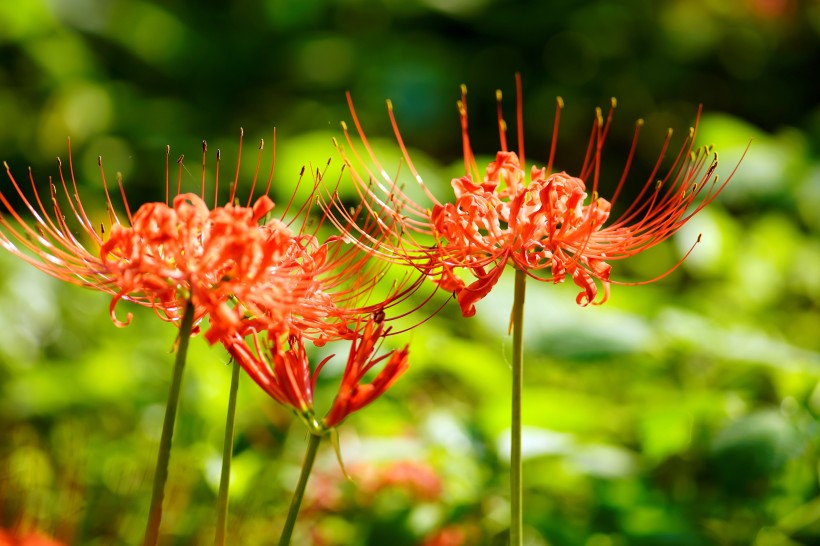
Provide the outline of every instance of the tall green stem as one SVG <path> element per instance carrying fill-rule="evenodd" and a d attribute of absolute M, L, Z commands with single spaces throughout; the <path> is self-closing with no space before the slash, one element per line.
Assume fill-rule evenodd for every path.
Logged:
<path fill-rule="evenodd" d="M 523 512 L 522 508 L 523 490 L 521 448 L 522 428 L 521 410 L 522 406 L 523 371 L 523 315 L 525 296 L 526 273 L 522 270 L 516 269 L 515 278 L 514 298 L 512 312 L 512 328 L 513 340 L 512 385 L 511 435 L 510 484 L 511 519 L 510 534 L 510 546 L 523 546 Z"/>
<path fill-rule="evenodd" d="M 319 444 L 321 440 L 321 436 L 313 434 L 309 434 L 309 441 L 302 469 L 296 489 L 293 496 L 287 517 L 278 546 L 287 546 L 289 545 L 308 479 L 314 463 Z"/>
<path fill-rule="evenodd" d="M 232 365 L 232 371 L 223 448 L 222 468 L 217 503 L 217 519 L 214 545 L 219 546 L 224 546 L 226 537 L 228 506 L 228 497 L 235 425 L 236 404 L 240 372 L 240 366 L 235 360 Z"/>
<path fill-rule="evenodd" d="M 155 472 L 151 502 L 145 537 L 144 546 L 156 546 L 158 539 L 161 520 L 165 486 L 167 481 L 172 439 L 181 389 L 182 380 L 193 323 L 194 315 L 194 307 L 189 300 L 186 304 L 179 329 L 178 344 L 173 372 L 163 424 Z"/>

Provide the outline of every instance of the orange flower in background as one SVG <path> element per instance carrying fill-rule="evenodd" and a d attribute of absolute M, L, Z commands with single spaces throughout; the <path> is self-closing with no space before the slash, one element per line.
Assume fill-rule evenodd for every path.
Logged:
<path fill-rule="evenodd" d="M 694 148 L 697 120 L 665 175 L 658 175 L 671 138 L 669 131 L 654 169 L 634 201 L 613 221 L 609 215 L 627 180 L 642 122 L 638 122 L 622 176 L 610 201 L 598 196 L 600 158 L 612 118 L 615 100 L 605 118 L 599 109 L 595 117 L 584 163 L 576 176 L 553 170 L 562 99 L 558 100 L 549 160 L 546 166 L 525 168 L 521 84 L 517 76 L 518 154 L 507 149 L 505 122 L 501 114 L 501 92 L 497 92 L 501 149 L 483 171 L 478 168 L 469 140 L 465 86 L 459 104 L 466 175 L 451 181 L 455 199 L 441 203 L 428 189 L 415 168 L 402 139 L 389 100 L 388 111 L 399 146 L 410 171 L 430 201 L 429 208 L 414 202 L 380 164 L 369 144 L 348 95 L 352 117 L 367 156 L 375 167 L 370 167 L 353 142 L 346 125 L 342 124 L 351 152 L 340 151 L 363 198 L 369 203 L 369 210 L 392 236 L 383 238 L 393 243 L 369 244 L 368 251 L 391 262 L 410 263 L 443 289 L 455 293 L 465 317 L 475 314 L 475 303 L 490 293 L 508 264 L 539 280 L 559 283 L 569 277 L 582 289 L 576 300 L 579 305 L 600 304 L 607 300 L 611 283 L 624 284 L 611 279 L 611 262 L 631 257 L 668 239 L 718 195 L 732 176 L 721 182 L 714 175 L 718 156 L 706 147 Z M 351 225 L 344 209 L 330 199 L 324 206 L 341 230 Z M 679 266 L 683 259 L 671 269 L 644 284 L 661 278 Z M 599 287 L 603 288 L 603 295 L 598 300 Z"/>
<path fill-rule="evenodd" d="M 64 544 L 37 531 L 21 532 L 16 531 L 12 532 L 0 529 L 0 546 L 64 546 Z"/>
<path fill-rule="evenodd" d="M 456 525 L 451 525 L 435 532 L 425 539 L 420 546 L 463 546 L 468 543 L 467 533 L 463 527 Z"/>
<path fill-rule="evenodd" d="M 324 359 L 312 369 L 305 348 L 302 337 L 297 330 L 288 334 L 276 330 L 250 335 L 250 342 L 238 335 L 222 340 L 229 353 L 264 391 L 279 403 L 292 408 L 314 434 L 321 434 L 338 425 L 348 416 L 373 402 L 387 390 L 408 368 L 408 347 L 378 356 L 374 356 L 379 343 L 390 331 L 384 327 L 384 313 L 374 313 L 373 317 L 352 329 L 357 333 L 352 339 L 346 365 L 338 392 L 331 407 L 324 418 L 320 419 L 314 414 L 313 397 L 316 381 L 323 367 L 333 355 Z M 365 375 L 380 364 L 382 368 L 369 383 L 365 383 Z"/>
<path fill-rule="evenodd" d="M 351 475 L 355 475 L 360 496 L 365 503 L 372 499 L 382 491 L 392 489 L 401 490 L 415 500 L 431 502 L 441 498 L 443 491 L 443 479 L 429 463 L 412 460 L 396 460 L 383 465 L 361 464 L 351 470 Z"/>
<path fill-rule="evenodd" d="M 385 500 L 390 507 L 388 517 L 393 526 L 403 526 L 396 518 L 409 521 L 412 517 L 414 506 L 434 506 L 446 513 L 447 497 L 444 490 L 444 479 L 435 466 L 419 458 L 420 453 L 411 453 L 412 459 L 387 460 L 364 458 L 346 465 L 346 472 L 337 467 L 317 469 L 312 472 L 310 487 L 306 489 L 303 508 L 300 517 L 311 522 L 303 525 L 310 527 L 310 541 L 304 543 L 315 546 L 347 543 L 336 534 L 333 527 L 327 527 L 319 523 L 329 516 L 370 519 L 379 527 L 379 522 L 383 523 Z M 412 543 L 420 546 L 464 546 L 478 543 L 474 538 L 477 534 L 475 525 L 449 524 L 434 530 L 426 528 L 423 536 Z M 369 534 L 369 542 L 374 542 L 374 534 Z"/>

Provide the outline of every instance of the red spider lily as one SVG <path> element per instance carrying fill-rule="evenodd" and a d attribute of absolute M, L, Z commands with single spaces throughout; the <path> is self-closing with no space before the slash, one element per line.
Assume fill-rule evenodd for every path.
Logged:
<path fill-rule="evenodd" d="M 25 532 L 25 533 L 16 531 L 10 532 L 0 529 L 0 546 L 63 546 L 63 543 L 49 537 L 36 531 Z"/>
<path fill-rule="evenodd" d="M 50 195 L 47 201 L 43 200 L 29 170 L 33 198 L 28 197 L 5 163 L 7 174 L 23 207 L 33 219 L 24 218 L 1 191 L 0 199 L 9 214 L 0 218 L 4 232 L 0 233 L 0 241 L 6 249 L 48 274 L 62 280 L 112 294 L 111 314 L 115 323 L 122 326 L 130 321 L 130 315 L 123 323 L 115 318 L 114 307 L 123 299 L 152 307 L 163 320 L 178 322 L 187 298 L 199 299 L 197 281 L 212 282 L 229 267 L 216 263 L 225 256 L 228 234 L 219 228 L 219 223 L 228 224 L 226 216 L 232 216 L 245 234 L 251 233 L 250 227 L 274 207 L 267 196 L 260 197 L 253 208 L 229 205 L 209 211 L 204 203 L 205 183 L 204 173 L 207 145 L 203 140 L 203 165 L 202 196 L 180 193 L 183 163 L 180 156 L 180 174 L 173 206 L 169 206 L 168 160 L 171 148 L 166 148 L 166 203 L 146 203 L 132 215 L 120 178 L 118 183 L 128 222 L 122 222 L 115 212 L 100 159 L 99 163 L 108 212 L 108 225 L 101 224 L 98 232 L 81 202 L 74 173 L 69 142 L 69 182 L 65 177 L 62 163 L 58 157 L 60 196 L 57 185 L 49 181 Z M 201 301 L 195 301 L 197 322 L 208 312 Z M 233 182 L 229 202 L 234 200 L 237 183 Z M 221 156 L 217 150 L 217 170 Z M 218 183 L 213 192 L 218 195 Z"/>
<path fill-rule="evenodd" d="M 406 495 L 409 501 L 434 502 L 442 498 L 443 488 L 443 478 L 432 465 L 426 462 L 410 459 L 390 461 L 384 463 L 368 460 L 361 460 L 347 465 L 345 474 L 338 468 L 313 472 L 311 476 L 311 488 L 306 490 L 305 506 L 302 513 L 340 512 L 350 507 L 352 502 L 364 507 L 371 505 L 384 491 L 400 491 Z M 355 490 L 351 491 L 346 487 L 351 480 L 356 484 Z M 349 498 L 348 492 L 354 493 L 354 498 Z"/>
<path fill-rule="evenodd" d="M 404 491 L 411 498 L 426 501 L 434 501 L 441 498 L 443 487 L 442 478 L 433 467 L 424 462 L 409 460 L 390 461 L 387 465 L 362 464 L 351 470 L 351 475 L 356 474 L 359 492 L 365 502 L 372 499 L 382 491 L 392 489 Z"/>
<path fill-rule="evenodd" d="M 479 170 L 469 140 L 465 86 L 458 106 L 462 129 L 465 175 L 452 181 L 455 199 L 442 203 L 428 189 L 415 168 L 403 141 L 389 100 L 388 113 L 401 151 L 412 174 L 432 204 L 428 208 L 412 201 L 379 162 L 367 140 L 348 93 L 352 117 L 365 151 L 376 168 L 370 167 L 343 124 L 351 155 L 338 147 L 364 201 L 386 235 L 378 245 L 371 240 L 367 250 L 388 261 L 412 264 L 442 288 L 455 294 L 464 316 L 473 316 L 476 303 L 490 292 L 508 263 L 538 280 L 560 283 L 569 275 L 582 290 L 576 300 L 579 305 L 600 304 L 608 299 L 610 284 L 645 284 L 660 279 L 678 267 L 692 249 L 675 266 L 652 280 L 634 283 L 612 281 L 610 261 L 628 258 L 668 239 L 719 194 L 732 176 L 721 182 L 713 175 L 717 165 L 717 154 L 707 147 L 693 147 L 700 113 L 667 173 L 658 175 L 672 135 L 669 130 L 656 164 L 636 198 L 614 222 L 608 216 L 626 182 L 643 121 L 638 121 L 622 175 L 610 201 L 598 196 L 599 173 L 602 149 L 610 127 L 615 103 L 614 98 L 606 118 L 597 110 L 584 162 L 577 176 L 552 171 L 562 102 L 558 99 L 549 161 L 544 168 L 531 167 L 528 174 L 524 166 L 523 121 L 521 82 L 517 76 L 518 154 L 507 149 L 505 122 L 501 114 L 501 92 L 497 92 L 501 149 L 482 175 Z M 352 225 L 344 210 L 332 201 L 323 205 L 340 229 Z M 598 285 L 603 286 L 603 296 L 597 301 Z M 466 283 L 459 271 L 473 278 Z M 357 173 L 356 164 L 363 166 L 365 171 Z"/>
<path fill-rule="evenodd" d="M 408 277 L 395 284 L 385 300 L 371 306 L 356 306 L 372 292 L 385 270 L 385 264 L 374 264 L 355 245 L 335 236 L 320 244 L 316 237 L 321 221 L 310 234 L 306 231 L 312 196 L 294 215 L 304 221 L 294 232 L 293 221 L 285 222 L 293 203 L 293 196 L 280 217 L 263 222 L 275 206 L 268 196 L 273 174 L 273 162 L 264 194 L 253 201 L 259 170 L 258 162 L 246 207 L 235 204 L 239 167 L 226 205 L 209 209 L 204 200 L 206 144 L 203 140 L 202 194 L 181 193 L 182 157 L 176 195 L 169 206 L 168 159 L 170 151 L 166 149 L 166 203 L 145 203 L 132 216 L 121 180 L 117 180 L 128 222 L 119 221 L 100 165 L 108 212 L 108 225 L 96 230 L 79 197 L 69 146 L 69 181 L 64 175 L 61 161 L 59 179 L 63 196 L 51 182 L 49 200 L 42 199 L 30 171 L 31 199 L 4 164 L 20 202 L 34 221 L 24 218 L 1 191 L 0 200 L 9 214 L 0 217 L 0 245 L 53 277 L 113 294 L 110 309 L 113 321 L 120 326 L 130 323 L 131 315 L 121 322 L 115 315 L 115 307 L 123 299 L 152 307 L 161 319 L 178 323 L 187 300 L 194 304 L 196 323 L 209 314 L 211 327 L 205 337 L 212 343 L 240 328 L 243 333 L 284 323 L 302 330 L 302 335 L 318 340 L 352 335 L 348 327 L 357 318 L 400 301 L 412 294 L 415 286 Z M 221 155 L 217 150 L 217 174 L 214 194 L 218 196 L 218 169 Z M 322 173 L 315 172 L 314 193 L 322 178 Z M 263 143 L 259 146 L 261 161 Z"/>
<path fill-rule="evenodd" d="M 314 413 L 313 396 L 316 381 L 322 368 L 332 356 L 325 358 L 312 371 L 301 334 L 297 331 L 289 334 L 274 330 L 251 335 L 251 344 L 238 335 L 222 340 L 228 351 L 258 385 L 275 400 L 281 404 L 292 408 L 314 434 L 321 434 L 338 425 L 349 415 L 370 404 L 388 389 L 391 384 L 402 375 L 408 366 L 408 347 L 375 357 L 378 343 L 390 332 L 384 325 L 384 314 L 375 312 L 372 317 L 354 330 L 358 332 L 352 340 L 347 362 L 338 392 L 330 409 L 324 418 L 318 419 Z M 383 367 L 370 383 L 363 383 L 366 374 L 383 361 Z"/>
<path fill-rule="evenodd" d="M 258 200 L 252 209 L 230 205 L 210 211 L 200 197 L 193 194 L 175 196 L 172 208 L 160 202 L 141 206 L 132 218 L 131 227 L 114 224 L 108 238 L 100 247 L 99 258 L 106 273 L 118 290 L 111 302 L 112 320 L 120 325 L 130 322 L 131 315 L 121 324 L 114 315 L 115 306 L 122 298 L 135 293 L 147 296 L 157 310 L 177 310 L 180 300 L 190 298 L 196 308 L 204 311 L 208 302 L 214 299 L 220 302 L 238 277 L 247 283 L 259 276 L 280 251 L 281 242 L 274 237 L 267 239 L 258 225 L 258 220 L 273 208 L 273 202 L 264 196 Z M 210 292 L 217 292 L 218 298 L 214 298 Z"/>
<path fill-rule="evenodd" d="M 455 525 L 451 525 L 437 531 L 432 534 L 425 539 L 421 546 L 462 546 L 467 543 L 468 537 L 467 532 L 461 526 Z"/>

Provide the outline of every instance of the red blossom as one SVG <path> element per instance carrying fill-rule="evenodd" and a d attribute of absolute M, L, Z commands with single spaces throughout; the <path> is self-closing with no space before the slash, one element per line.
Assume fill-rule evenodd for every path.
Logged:
<path fill-rule="evenodd" d="M 392 461 L 385 465 L 360 465 L 350 471 L 357 481 L 359 490 L 363 497 L 371 499 L 384 490 L 395 489 L 403 491 L 415 500 L 434 501 L 441 498 L 443 486 L 441 477 L 432 466 L 424 462 L 409 460 L 400 460 Z"/>
<path fill-rule="evenodd" d="M 386 462 L 360 461 L 347 465 L 346 473 L 339 468 L 322 471 L 314 470 L 311 476 L 311 488 L 307 489 L 304 511 L 319 512 L 340 512 L 349 507 L 352 500 L 347 498 L 344 493 L 348 484 L 355 484 L 355 502 L 364 506 L 371 504 L 384 491 L 401 491 L 413 502 L 418 501 L 433 502 L 441 499 L 443 488 L 442 478 L 433 466 L 425 462 L 416 460 L 397 460 Z"/>
<path fill-rule="evenodd" d="M 21 532 L 17 531 L 9 532 L 0 528 L 0 546 L 64 546 L 63 543 L 37 531 Z"/>
<path fill-rule="evenodd" d="M 204 199 L 206 146 L 203 141 L 202 194 L 181 193 L 182 158 L 176 196 L 171 198 L 166 174 L 166 202 L 145 203 L 132 215 L 120 179 L 119 184 L 127 219 L 119 220 L 103 174 L 102 180 L 108 211 L 108 224 L 97 229 L 80 201 L 69 148 L 69 179 L 63 175 L 62 163 L 59 177 L 62 193 L 51 183 L 49 200 L 42 199 L 29 172 L 33 197 L 29 198 L 5 165 L 17 197 L 32 219 L 25 218 L 1 191 L 0 198 L 9 215 L 0 217 L 0 245 L 53 277 L 112 294 L 110 309 L 113 322 L 121 326 L 131 322 L 130 312 L 123 321 L 114 315 L 121 299 L 152 307 L 161 319 L 178 323 L 187 300 L 194 304 L 196 325 L 207 315 L 211 322 L 206 337 L 212 344 L 224 336 L 241 335 L 273 328 L 299 329 L 303 337 L 317 341 L 352 337 L 351 326 L 377 309 L 386 309 L 410 296 L 421 281 L 405 274 L 379 302 L 370 304 L 366 301 L 386 272 L 386 263 L 375 263 L 349 239 L 333 236 L 321 244 L 316 235 L 322 223 L 308 223 L 313 195 L 292 212 L 293 196 L 278 218 L 270 218 L 275 205 L 268 195 L 272 178 L 260 197 L 253 201 L 253 190 L 257 187 L 258 165 L 246 206 L 236 203 L 239 167 L 226 205 L 209 208 Z M 313 173 L 313 193 L 320 186 L 322 173 Z M 217 173 L 214 194 L 218 196 L 218 171 L 220 155 L 217 151 Z M 361 224 L 368 234 L 375 229 L 366 220 Z M 284 221 L 290 215 L 297 220 Z"/>
<path fill-rule="evenodd" d="M 384 393 L 390 385 L 402 375 L 408 366 L 408 347 L 379 356 L 374 356 L 380 341 L 389 333 L 384 324 L 384 314 L 377 313 L 361 326 L 357 325 L 352 329 L 354 335 L 339 389 L 334 401 L 326 416 L 321 419 L 314 414 L 313 397 L 316 380 L 321 370 L 331 357 L 326 358 L 315 366 L 311 367 L 302 335 L 298 330 L 287 333 L 273 329 L 266 332 L 254 333 L 247 339 L 237 334 L 223 339 L 227 350 L 265 392 L 278 402 L 293 409 L 303 420 L 313 433 L 320 434 L 340 424 L 346 417 L 371 403 Z M 366 383 L 365 375 L 378 365 L 382 368 L 371 381 Z"/>
<path fill-rule="evenodd" d="M 466 175 L 452 180 L 453 200 L 441 202 L 429 191 L 414 166 L 400 134 L 390 101 L 387 109 L 405 162 L 431 204 L 427 207 L 412 200 L 380 164 L 366 138 L 349 96 L 351 114 L 365 152 L 361 154 L 343 123 L 349 151 L 338 147 L 364 200 L 389 237 L 364 245 L 372 254 L 388 261 L 413 265 L 443 289 L 454 293 L 465 317 L 475 314 L 475 304 L 492 290 L 507 264 L 526 272 L 531 278 L 558 283 L 570 277 L 581 290 L 576 300 L 579 305 L 604 303 L 609 296 L 610 284 L 641 284 L 655 281 L 674 270 L 683 260 L 656 278 L 637 283 L 613 281 L 610 262 L 625 259 L 665 241 L 717 196 L 732 176 L 721 182 L 715 174 L 717 156 L 710 148 L 693 146 L 700 114 L 665 174 L 658 173 L 670 142 L 671 129 L 663 143 L 657 163 L 635 199 L 614 221 L 609 214 L 626 183 L 643 121 L 638 121 L 623 172 L 611 200 L 598 196 L 599 170 L 603 146 L 610 127 L 615 101 L 605 117 L 597 110 L 584 162 L 577 176 L 553 169 L 559 121 L 563 103 L 559 97 L 549 159 L 547 166 L 524 168 L 523 121 L 520 78 L 517 79 L 518 154 L 507 149 L 506 124 L 502 117 L 498 92 L 501 149 L 483 172 L 478 169 L 468 135 L 466 87 L 459 102 Z M 324 205 L 339 229 L 348 229 L 351 224 L 344 210 L 331 200 Z"/>
<path fill-rule="evenodd" d="M 1 191 L 0 200 L 9 214 L 0 218 L 4 232 L 0 234 L 0 241 L 6 249 L 48 274 L 59 279 L 112 294 L 111 313 L 115 324 L 124 325 L 130 321 L 130 313 L 124 322 L 114 316 L 116 304 L 123 299 L 152 307 L 163 320 L 178 322 L 189 298 L 195 305 L 197 322 L 209 312 L 208 303 L 214 301 L 217 292 L 222 300 L 230 287 L 263 276 L 267 262 L 276 259 L 276 252 L 269 252 L 276 242 L 272 237 L 265 249 L 258 222 L 273 209 L 273 203 L 265 194 L 251 207 L 233 206 L 238 179 L 233 182 L 228 205 L 210 210 L 204 201 L 206 145 L 203 140 L 203 166 L 202 195 L 181 193 L 182 158 L 177 194 L 169 206 L 168 160 L 170 149 L 166 147 L 166 202 L 145 203 L 132 215 L 120 178 L 118 183 L 127 220 L 122 222 L 117 215 L 105 179 L 101 158 L 99 162 L 109 221 L 96 226 L 82 204 L 75 179 L 69 146 L 69 183 L 59 162 L 60 191 L 50 182 L 50 210 L 45 206 L 30 171 L 32 199 L 28 197 L 5 163 L 7 174 L 23 208 L 33 219 L 23 217 Z M 217 169 L 221 155 L 217 151 Z M 218 184 L 213 193 L 218 195 Z"/>
<path fill-rule="evenodd" d="M 312 237 L 295 234 L 280 220 L 274 219 L 260 226 L 259 221 L 274 208 L 274 203 L 266 196 L 260 197 L 252 208 L 229 205 L 209 210 L 201 198 L 192 193 L 176 196 L 172 207 L 159 203 L 147 203 L 136 212 L 131 228 L 115 225 L 109 238 L 101 247 L 101 259 L 120 291 L 111 302 L 112 318 L 115 305 L 123 297 L 136 292 L 142 293 L 161 311 L 175 310 L 177 303 L 189 298 L 201 315 L 211 314 L 211 328 L 205 336 L 212 344 L 226 333 L 250 327 L 242 322 L 248 314 L 260 316 L 267 311 L 267 320 L 278 322 L 287 321 L 286 315 L 299 310 L 294 307 L 299 300 L 322 298 L 319 284 L 313 279 L 318 264 L 322 264 L 328 250 Z"/>
<path fill-rule="evenodd" d="M 408 368 L 408 347 L 374 358 L 377 345 L 386 334 L 382 316 L 369 320 L 360 335 L 353 339 L 339 391 L 331 408 L 324 419 L 325 427 L 331 428 L 339 424 L 349 415 L 370 404 L 388 389 Z M 386 360 L 381 370 L 370 383 L 363 383 L 366 374 L 375 366 Z"/>
<path fill-rule="evenodd" d="M 461 526 L 455 525 L 451 525 L 435 532 L 429 536 L 422 542 L 420 546 L 462 546 L 467 543 L 467 532 Z"/>

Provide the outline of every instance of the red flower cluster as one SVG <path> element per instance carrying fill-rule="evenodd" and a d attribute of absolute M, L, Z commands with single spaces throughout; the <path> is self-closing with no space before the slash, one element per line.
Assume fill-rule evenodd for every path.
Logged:
<path fill-rule="evenodd" d="M 34 199 L 30 200 L 5 165 L 10 181 L 36 223 L 32 228 L 1 192 L 0 199 L 12 217 L 0 217 L 0 241 L 7 249 L 52 276 L 112 294 L 110 309 L 112 320 L 121 327 L 131 322 L 130 312 L 123 322 L 114 315 L 119 301 L 126 300 L 152 307 L 161 319 L 179 324 L 187 304 L 193 306 L 195 325 L 208 316 L 209 326 L 205 336 L 210 343 L 222 342 L 256 382 L 276 400 L 303 414 L 312 404 L 312 387 L 304 341 L 353 340 L 348 366 L 337 401 L 323 422 L 323 430 L 341 422 L 348 414 L 373 402 L 407 367 L 407 348 L 374 359 L 375 348 L 390 329 L 384 327 L 384 310 L 410 296 L 421 280 L 406 276 L 394 283 L 385 298 L 375 303 L 366 303 L 375 285 L 383 277 L 387 264 L 375 263 L 349 240 L 332 236 L 324 242 L 305 230 L 312 196 L 297 214 L 304 213 L 302 227 L 296 230 L 282 218 L 267 218 L 275 207 L 267 192 L 246 207 L 230 203 L 210 210 L 201 195 L 178 192 L 171 203 L 146 203 L 132 215 L 126 201 L 128 224 L 118 221 L 106 187 L 110 226 L 97 232 L 81 204 L 71 167 L 71 188 L 60 170 L 65 199 L 84 236 L 76 237 L 60 205 L 55 187 L 51 185 L 52 214 L 47 211 L 31 177 Z M 360 384 L 366 371 L 387 358 L 387 364 L 373 383 Z M 233 183 L 230 201 L 234 201 L 237 180 Z M 203 142 L 203 195 L 205 154 L 207 149 Z M 317 172 L 314 193 L 322 179 Z"/>
<path fill-rule="evenodd" d="M 549 162 L 545 167 L 524 168 L 521 85 L 517 78 L 517 114 L 519 130 L 519 154 L 508 150 L 498 91 L 501 149 L 482 175 L 478 169 L 469 140 L 465 87 L 459 104 L 466 175 L 453 180 L 454 200 L 441 203 L 427 188 L 415 168 L 402 139 L 389 100 L 388 111 L 399 146 L 410 169 L 432 204 L 428 208 L 412 201 L 379 163 L 367 141 L 348 95 L 353 120 L 366 152 L 375 167 L 370 167 L 360 153 L 343 123 L 352 157 L 338 147 L 372 213 L 381 219 L 381 225 L 390 226 L 392 244 L 369 245 L 368 250 L 389 260 L 412 264 L 442 288 L 455 294 L 465 317 L 475 314 L 475 303 L 488 294 L 508 264 L 539 280 L 559 283 L 570 277 L 582 290 L 576 300 L 581 305 L 604 303 L 609 295 L 611 261 L 630 257 L 669 238 L 694 215 L 714 199 L 728 181 L 719 182 L 714 174 L 718 156 L 706 148 L 694 149 L 696 122 L 669 170 L 658 181 L 656 177 L 669 143 L 670 130 L 656 165 L 635 201 L 615 220 L 608 223 L 611 209 L 626 182 L 642 122 L 638 123 L 623 173 L 611 201 L 598 197 L 599 169 L 602 149 L 610 127 L 615 101 L 605 119 L 599 110 L 595 118 L 584 164 L 577 176 L 552 170 L 562 102 L 559 97 Z M 351 224 L 343 209 L 331 202 L 325 205 L 340 230 Z M 604 295 L 596 301 L 599 285 L 603 287 Z"/>
<path fill-rule="evenodd" d="M 259 199 L 252 209 L 230 205 L 209 211 L 202 199 L 193 193 L 175 196 L 172 208 L 163 203 L 148 203 L 138 209 L 129 228 L 115 223 L 108 239 L 100 247 L 100 259 L 110 279 L 119 290 L 111 302 L 112 319 L 119 324 L 114 314 L 115 305 L 128 294 L 139 294 L 158 310 L 176 315 L 180 301 L 190 300 L 201 315 L 224 304 L 224 294 L 230 294 L 246 285 L 257 281 L 271 264 L 281 259 L 283 238 L 286 242 L 291 234 L 275 228 L 262 230 L 258 224 L 259 220 L 273 208 L 273 203 L 266 195 Z"/>
<path fill-rule="evenodd" d="M 434 279 L 443 289 L 456 293 L 465 317 L 475 314 L 475 303 L 486 295 L 495 284 L 509 261 L 517 268 L 527 271 L 550 269 L 553 281 L 560 282 L 569 274 L 584 291 L 578 297 L 578 303 L 592 302 L 598 292 L 592 275 L 604 280 L 608 292 L 609 265 L 589 250 L 594 235 L 609 217 L 610 204 L 601 197 L 586 205 L 587 194 L 584 182 L 563 172 L 547 176 L 546 169 L 532 168 L 529 185 L 525 183 L 523 170 L 515 152 L 499 151 L 496 160 L 488 165 L 486 175 L 481 184 L 474 183 L 470 174 L 452 181 L 456 198 L 455 203 L 435 204 L 429 219 L 447 257 L 440 265 L 440 274 Z M 478 279 L 468 286 L 456 273 L 457 268 L 467 268 Z"/>

